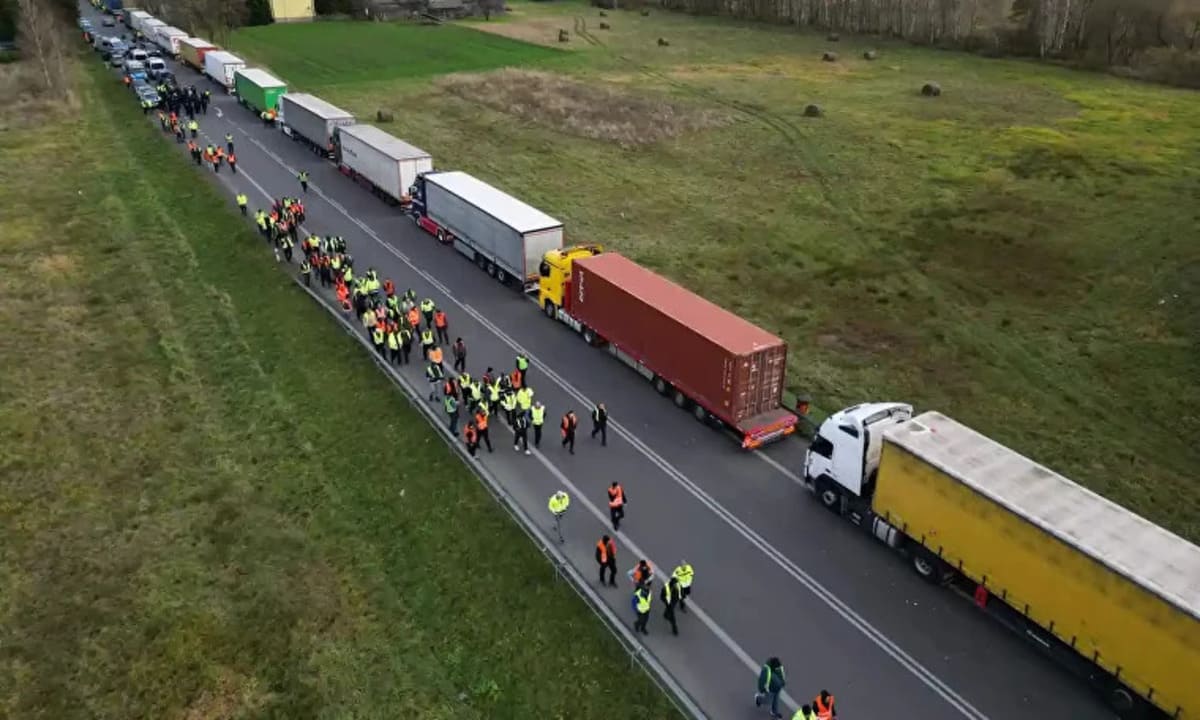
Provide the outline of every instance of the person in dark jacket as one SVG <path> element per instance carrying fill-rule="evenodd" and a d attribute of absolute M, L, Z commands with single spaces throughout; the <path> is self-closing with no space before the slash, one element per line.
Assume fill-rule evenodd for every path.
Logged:
<path fill-rule="evenodd" d="M 763 703 L 769 701 L 772 719 L 783 717 L 778 708 L 779 695 L 786 685 L 785 671 L 778 657 L 771 657 L 763 665 L 757 681 L 757 690 L 754 697 L 756 707 L 761 707 Z"/>

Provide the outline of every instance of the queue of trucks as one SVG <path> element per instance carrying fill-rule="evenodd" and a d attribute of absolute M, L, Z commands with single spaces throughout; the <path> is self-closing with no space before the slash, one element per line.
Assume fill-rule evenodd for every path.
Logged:
<path fill-rule="evenodd" d="M 815 428 L 802 469 L 802 483 L 822 505 L 908 558 L 919 576 L 962 592 L 978 607 L 1101 690 L 1121 717 L 1200 720 L 1200 684 L 1194 683 L 1200 664 L 1200 548 L 938 412 L 915 413 L 903 403 L 866 403 L 835 412 Z M 733 429 L 746 449 L 795 433 L 798 416 L 782 406 L 788 347 L 779 338 L 620 255 L 596 245 L 566 245 L 564 223 L 464 172 L 435 170 L 431 155 L 314 96 L 294 93 L 250 70 L 239 58 L 194 38 L 179 41 L 181 58 L 260 112 L 271 103 L 266 86 L 274 88 L 280 128 L 294 139 L 333 159 L 340 171 L 391 204 L 401 205 L 419 227 L 457 250 L 498 281 L 523 290 L 548 317 L 568 325 L 590 344 L 605 349 L 647 379 L 653 388 L 704 423 Z M 129 21 L 153 27 L 135 11 Z"/>

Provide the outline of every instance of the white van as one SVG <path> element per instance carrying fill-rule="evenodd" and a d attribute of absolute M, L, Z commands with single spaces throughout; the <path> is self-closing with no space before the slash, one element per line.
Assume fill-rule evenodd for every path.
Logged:
<path fill-rule="evenodd" d="M 167 66 L 164 60 L 160 58 L 150 58 L 147 62 L 146 66 L 149 74 L 152 78 L 157 78 L 161 74 L 167 71 Z"/>
<path fill-rule="evenodd" d="M 148 56 L 145 50 L 140 48 L 135 48 L 130 52 L 129 59 L 137 62 L 144 63 L 148 60 Z"/>

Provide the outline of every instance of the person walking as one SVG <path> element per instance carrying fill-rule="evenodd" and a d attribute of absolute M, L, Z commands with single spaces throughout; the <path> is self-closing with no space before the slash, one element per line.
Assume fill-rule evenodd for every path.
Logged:
<path fill-rule="evenodd" d="M 513 427 L 514 433 L 514 451 L 523 451 L 526 456 L 531 454 L 528 445 L 528 440 L 529 416 L 524 413 L 517 413 Z"/>
<path fill-rule="evenodd" d="M 458 337 L 452 347 L 452 354 L 454 359 L 453 364 L 454 371 L 461 373 L 465 372 L 466 366 L 467 348 L 465 343 L 461 337 Z"/>
<path fill-rule="evenodd" d="M 426 377 L 430 384 L 430 393 L 428 399 L 431 403 L 435 400 L 438 389 L 444 375 L 440 364 L 429 362 L 426 369 Z"/>
<path fill-rule="evenodd" d="M 632 606 L 635 613 L 634 631 L 648 636 L 647 625 L 651 607 L 651 593 L 648 584 L 639 583 L 634 591 L 632 599 Z"/>
<path fill-rule="evenodd" d="M 233 135 L 227 132 L 225 135 L 226 144 L 227 152 L 231 154 L 234 152 L 234 142 Z"/>
<path fill-rule="evenodd" d="M 681 560 L 679 565 L 672 571 L 672 577 L 677 580 L 681 591 L 679 599 L 679 610 L 685 614 L 687 611 L 686 600 L 690 596 L 692 583 L 694 579 L 694 571 L 691 565 L 685 560 Z"/>
<path fill-rule="evenodd" d="M 423 356 L 428 359 L 431 350 L 434 346 L 435 342 L 433 331 L 428 329 L 426 329 L 421 331 L 420 338 Z"/>
<path fill-rule="evenodd" d="M 599 577 L 601 585 L 616 586 L 615 579 L 617 564 L 615 543 L 609 535 L 605 534 L 597 543 L 595 557 L 599 567 Z M 607 584 L 605 579 L 606 570 L 608 574 Z"/>
<path fill-rule="evenodd" d="M 420 312 L 424 319 L 426 329 L 433 331 L 435 307 L 434 301 L 429 298 L 421 300 L 420 307 Z"/>
<path fill-rule="evenodd" d="M 236 156 L 234 152 L 230 151 L 227 156 L 227 161 L 229 165 L 230 169 L 233 174 L 237 174 L 237 161 Z"/>
<path fill-rule="evenodd" d="M 305 287 L 311 287 L 311 282 L 312 266 L 307 258 L 302 261 L 300 267 L 300 273 L 304 281 Z"/>
<path fill-rule="evenodd" d="M 435 308 L 434 323 L 438 344 L 449 344 L 448 331 L 448 319 L 445 312 L 440 308 Z"/>
<path fill-rule="evenodd" d="M 560 544 L 565 542 L 561 529 L 561 523 L 570 505 L 570 500 L 569 495 L 564 491 L 558 490 L 549 498 L 548 507 L 554 518 L 555 528 L 558 538 Z"/>
<path fill-rule="evenodd" d="M 236 195 L 235 199 L 242 216 L 247 216 L 248 210 L 248 197 L 243 193 L 239 193 Z"/>
<path fill-rule="evenodd" d="M 515 358 L 515 369 L 520 375 L 520 386 L 528 386 L 528 380 L 527 376 L 529 365 L 529 361 L 527 357 L 524 353 L 518 353 Z"/>
<path fill-rule="evenodd" d="M 535 402 L 530 411 L 530 420 L 534 433 L 534 444 L 535 448 L 540 447 L 540 442 L 545 419 L 546 407 L 539 401 Z"/>
<path fill-rule="evenodd" d="M 476 453 L 478 446 L 478 433 L 474 422 L 470 420 L 464 430 L 464 440 L 469 454 L 472 458 L 476 458 Z"/>
<path fill-rule="evenodd" d="M 199 125 L 197 121 L 193 119 L 188 124 L 188 130 L 190 131 L 190 135 L 193 140 L 197 138 L 198 134 Z"/>
<path fill-rule="evenodd" d="M 371 328 L 371 339 L 377 353 L 382 357 L 386 358 L 385 351 L 385 333 L 380 327 L 376 326 Z M 434 399 L 431 395 L 430 400 Z"/>
<path fill-rule="evenodd" d="M 663 617 L 669 622 L 673 635 L 678 635 L 677 624 L 675 614 L 675 609 L 679 599 L 679 588 L 678 583 L 672 576 L 666 580 L 660 592 L 660 598 L 664 604 L 664 608 Z"/>
<path fill-rule="evenodd" d="M 510 388 L 503 394 L 501 402 L 501 407 L 505 413 L 506 421 L 510 428 L 515 428 L 515 423 L 517 403 L 515 394 Z"/>
<path fill-rule="evenodd" d="M 444 409 L 447 415 L 449 432 L 453 436 L 457 435 L 457 425 L 459 417 L 459 406 L 457 398 L 453 395 L 446 395 L 444 399 Z"/>
<path fill-rule="evenodd" d="M 608 414 L 605 403 L 601 402 L 594 407 L 592 414 L 593 426 L 591 436 L 594 439 L 599 433 L 602 441 L 602 446 L 606 446 Z"/>
<path fill-rule="evenodd" d="M 493 452 L 493 448 L 490 442 L 489 429 L 489 415 L 486 407 L 481 405 L 475 409 L 474 420 L 479 438 L 479 442 L 485 443 L 489 453 Z"/>
<path fill-rule="evenodd" d="M 654 578 L 654 572 L 647 560 L 643 558 L 628 573 L 628 575 L 635 585 L 648 584 L 652 582 Z"/>
<path fill-rule="evenodd" d="M 610 518 L 614 532 L 619 532 L 619 525 L 625 514 L 624 509 L 626 498 L 623 488 L 618 481 L 613 481 L 608 491 Z"/>
<path fill-rule="evenodd" d="M 413 335 L 410 329 L 402 325 L 399 331 L 399 337 L 401 348 L 402 358 L 402 362 L 406 365 L 410 363 L 410 358 L 413 341 Z"/>
<path fill-rule="evenodd" d="M 785 671 L 781 662 L 778 657 L 771 657 L 763 665 L 758 676 L 757 689 L 754 698 L 755 706 L 760 707 L 768 701 L 772 719 L 783 717 L 778 708 L 779 695 L 786 685 Z"/>
<path fill-rule="evenodd" d="M 837 716 L 834 696 L 823 688 L 815 698 L 812 703 L 813 712 L 818 720 L 834 720 Z"/>
<path fill-rule="evenodd" d="M 569 410 L 563 417 L 561 423 L 562 446 L 569 449 L 570 455 L 574 454 L 575 435 L 577 428 L 577 418 L 573 410 Z"/>
<path fill-rule="evenodd" d="M 297 177 L 300 184 L 303 192 L 306 193 L 308 192 L 308 186 L 309 176 L 308 171 L 300 170 Z"/>
<path fill-rule="evenodd" d="M 389 363 L 398 365 L 400 361 L 400 345 L 397 331 L 394 322 L 388 329 L 386 341 L 389 354 Z"/>

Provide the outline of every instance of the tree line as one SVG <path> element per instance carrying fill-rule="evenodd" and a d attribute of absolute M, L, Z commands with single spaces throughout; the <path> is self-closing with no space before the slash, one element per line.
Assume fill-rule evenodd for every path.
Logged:
<path fill-rule="evenodd" d="M 621 7 L 652 4 L 665 9 L 704 15 L 721 15 L 820 29 L 824 31 L 886 36 L 923 44 L 964 49 L 993 54 L 1013 54 L 1077 61 L 1094 66 L 1121 68 L 1148 79 L 1200 87 L 1200 0 L 621 0 Z M 593 0 L 598 4 L 609 4 L 612 0 Z"/>

